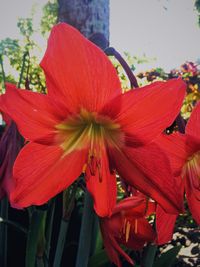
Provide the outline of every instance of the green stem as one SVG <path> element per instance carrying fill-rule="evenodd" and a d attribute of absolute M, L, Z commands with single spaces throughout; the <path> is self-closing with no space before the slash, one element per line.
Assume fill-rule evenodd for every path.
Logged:
<path fill-rule="evenodd" d="M 91 256 L 95 254 L 96 249 L 100 240 L 99 239 L 99 234 L 100 230 L 99 225 L 99 221 L 98 217 L 94 215 L 93 221 L 92 232 L 91 247 L 90 254 Z"/>
<path fill-rule="evenodd" d="M 0 224 L 0 258 L 0 266 L 2 266 L 6 267 L 7 265 L 7 225 L 3 224 Z M 5 197 L 1 200 L 0 209 L 0 216 L 4 219 L 2 220 L 7 220 L 8 216 L 8 201 L 6 197 Z"/>
<path fill-rule="evenodd" d="M 87 267 L 89 259 L 91 248 L 92 235 L 94 219 L 93 202 L 91 195 L 90 196 L 89 192 L 86 192 L 85 195 L 84 205 L 82 221 L 80 233 L 79 242 L 78 252 L 77 254 L 76 267 Z"/>
<path fill-rule="evenodd" d="M 63 192 L 63 213 L 61 222 L 60 227 L 58 239 L 55 256 L 54 261 L 54 265 L 52 266 L 56 267 L 61 265 L 62 258 L 65 242 L 68 229 L 69 223 L 74 206 L 75 197 L 78 184 L 79 183 L 76 183 L 70 187 Z"/>
<path fill-rule="evenodd" d="M 55 208 L 55 199 L 53 198 L 50 203 L 49 211 L 47 215 L 47 220 L 46 235 L 45 234 L 46 238 L 46 257 L 48 261 L 49 259 L 50 252 L 51 246 L 51 241 L 52 233 L 53 223 Z"/>
<path fill-rule="evenodd" d="M 155 257 L 157 250 L 157 246 L 152 244 L 149 244 L 145 249 L 143 255 L 142 262 L 141 266 L 144 267 L 152 267 L 154 262 Z"/>
<path fill-rule="evenodd" d="M 20 73 L 20 76 L 19 81 L 17 87 L 20 88 L 22 82 L 24 70 L 25 68 L 26 57 L 28 56 L 28 52 L 25 52 L 23 56 L 22 65 Z"/>
<path fill-rule="evenodd" d="M 4 56 L 0 55 L 0 62 L 2 73 L 3 86 L 5 89 L 6 78 L 3 64 L 3 57 Z"/>
<path fill-rule="evenodd" d="M 40 238 L 41 228 L 43 228 L 44 222 L 44 221 L 46 218 L 46 211 L 39 210 L 35 210 L 30 217 L 30 222 L 28 235 L 27 239 L 26 254 L 26 267 L 35 267 L 35 263 L 36 259 L 37 249 L 39 238 Z"/>
<path fill-rule="evenodd" d="M 67 220 L 62 219 L 61 222 L 59 234 L 56 250 L 55 256 L 54 263 L 53 267 L 61 266 L 61 262 L 63 253 L 64 246 L 69 224 L 69 219 Z"/>

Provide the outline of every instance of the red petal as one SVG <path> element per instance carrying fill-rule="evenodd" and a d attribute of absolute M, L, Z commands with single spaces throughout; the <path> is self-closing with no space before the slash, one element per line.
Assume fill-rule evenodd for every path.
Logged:
<path fill-rule="evenodd" d="M 152 227 L 149 223 L 145 218 L 140 218 L 136 220 L 138 221 L 137 222 L 138 226 L 136 231 L 135 224 L 136 223 L 132 224 L 132 234 L 131 233 L 130 238 L 132 235 L 132 240 L 133 239 L 132 241 L 131 238 L 129 242 L 134 242 L 134 239 L 134 238 L 144 242 L 153 242 L 155 240 L 156 236 L 155 232 Z"/>
<path fill-rule="evenodd" d="M 183 179 L 185 179 L 185 188 L 187 200 L 190 211 L 192 214 L 192 216 L 199 226 L 200 224 L 200 181 L 199 177 L 196 177 L 195 174 L 191 172 L 190 175 L 188 173 L 187 176 Z M 195 179 L 197 184 L 198 182 L 198 187 L 195 187 L 194 182 Z M 195 177 L 192 177 L 193 174 Z"/>
<path fill-rule="evenodd" d="M 124 153 L 117 150 L 112 152 L 112 154 L 116 168 L 120 176 L 129 184 L 140 191 L 149 196 L 160 204 L 167 212 L 171 213 L 175 213 L 180 212 L 183 208 L 182 199 L 179 190 L 176 185 L 175 178 L 173 177 L 168 159 L 159 147 L 152 143 L 147 146 L 135 149 L 128 149 L 127 147 Z"/>
<path fill-rule="evenodd" d="M 119 246 L 118 242 L 116 241 L 114 237 L 111 236 L 112 247 L 120 254 L 122 255 L 120 256 L 123 256 L 126 260 L 128 262 L 132 265 L 134 265 L 134 263 L 132 259 L 128 256 L 129 255 L 125 253 L 123 249 Z"/>
<path fill-rule="evenodd" d="M 34 141 L 41 139 L 41 142 L 53 142 L 55 133 L 55 125 L 67 117 L 68 113 L 66 109 L 59 103 L 53 102 L 47 95 L 36 93 L 26 90 L 16 89 L 15 85 L 7 84 L 6 90 L 6 94 L 1 96 L 0 104 L 2 109 L 16 122 L 19 130 L 25 138 L 29 140 Z"/>
<path fill-rule="evenodd" d="M 116 203 L 117 190 L 116 189 L 116 179 L 115 174 L 111 174 L 110 172 L 108 160 L 106 153 L 102 148 L 102 155 L 101 162 L 100 171 L 96 170 L 96 174 L 95 175 L 91 175 L 91 174 L 88 167 L 86 174 L 87 175 L 86 179 L 86 183 L 88 191 L 92 194 L 94 201 L 94 207 L 97 214 L 101 217 L 110 216 Z"/>
<path fill-rule="evenodd" d="M 197 138 L 198 140 L 200 137 L 200 102 L 198 102 L 194 109 L 186 126 L 186 133 Z"/>
<path fill-rule="evenodd" d="M 160 245 L 164 244 L 168 242 L 172 239 L 173 235 L 174 228 L 177 216 L 177 215 L 170 214 L 166 213 L 158 204 L 156 212 L 156 224 L 157 240 L 157 244 Z"/>
<path fill-rule="evenodd" d="M 52 97 L 64 97 L 76 110 L 80 108 L 85 108 L 89 111 L 96 111 L 116 94 L 121 92 L 119 80 L 117 76 L 116 71 L 107 57 L 101 50 L 82 35 L 74 28 L 64 23 L 60 23 L 53 27 L 49 38 L 47 50 L 43 59 L 41 65 L 44 70 L 46 75 L 48 92 Z"/>
<path fill-rule="evenodd" d="M 118 203 L 117 204 L 114 209 L 113 212 L 113 214 L 115 214 L 121 211 L 121 210 L 125 210 L 135 208 L 141 204 L 145 203 L 144 202 L 144 198 L 135 196 L 131 196 L 133 197 L 129 197 L 122 200 Z"/>
<path fill-rule="evenodd" d="M 75 151 L 68 155 L 64 156 L 62 151 L 59 147 L 51 146 L 47 146 L 41 145 L 34 143 L 30 143 L 24 147 L 19 154 L 14 166 L 14 177 L 16 181 L 16 188 L 11 195 L 11 202 L 13 202 L 19 206 L 24 207 L 32 205 L 40 205 L 45 203 L 51 198 L 60 192 L 68 187 L 82 172 L 82 168 L 86 159 L 86 151 Z"/>
<path fill-rule="evenodd" d="M 133 219 L 131 222 L 130 234 L 128 239 L 126 242 L 125 234 L 121 236 L 121 238 L 116 239 L 122 244 L 129 248 L 133 249 L 134 250 L 139 250 L 143 247 L 146 242 L 152 242 L 155 240 L 156 236 L 155 232 L 152 227 L 149 223 L 145 218 L 139 218 L 136 220 L 135 221 L 134 216 L 133 214 Z M 131 221 L 131 219 L 130 215 L 127 220 L 129 221 L 129 218 Z"/>
<path fill-rule="evenodd" d="M 126 217 L 138 218 L 145 217 L 146 215 L 146 213 L 148 209 L 148 201 L 145 199 L 143 199 L 142 203 L 140 203 L 136 206 L 132 208 L 129 208 L 129 210 L 124 210 L 125 212 Z"/>
<path fill-rule="evenodd" d="M 132 90 L 122 95 L 115 98 L 102 112 L 104 113 L 108 112 L 109 113 L 114 110 L 116 112 L 117 108 L 115 106 L 121 105 L 120 113 L 115 117 L 116 122 L 120 124 L 122 129 L 125 133 L 126 137 L 126 140 L 129 145 L 137 146 L 151 141 L 163 131 L 166 127 L 170 126 L 175 119 L 180 109 L 185 95 L 185 91 L 186 85 L 181 79 L 174 80 L 176 79 L 165 82 L 156 82 L 142 88 Z"/>
<path fill-rule="evenodd" d="M 122 225 L 121 224 L 121 216 L 114 216 L 116 217 L 108 218 L 107 218 L 100 220 L 100 226 L 103 238 L 104 245 L 107 253 L 111 261 L 117 265 L 119 267 L 121 267 L 122 266 L 120 261 L 118 253 L 122 255 L 129 263 L 133 265 L 133 261 L 132 260 L 121 248 L 115 239 L 114 233 L 112 232 L 116 232 L 118 236 L 120 230 L 121 230 Z M 114 222 L 114 226 L 113 224 Z"/>
<path fill-rule="evenodd" d="M 177 176 L 181 173 L 183 167 L 189 155 L 193 153 L 189 143 L 186 143 L 186 136 L 182 134 L 178 133 L 174 133 L 170 135 L 161 134 L 155 141 L 155 142 L 160 148 L 164 150 L 170 161 L 173 173 Z"/>
<path fill-rule="evenodd" d="M 12 121 L 9 115 L 5 113 L 2 113 L 2 117 L 4 121 L 6 124 L 7 125 L 9 125 L 11 122 Z M 1 108 L 1 104 L 0 103 L 0 108 Z M 1 95 L 0 98 L 1 100 Z M 1 109 L 0 109 L 0 110 L 1 110 Z"/>

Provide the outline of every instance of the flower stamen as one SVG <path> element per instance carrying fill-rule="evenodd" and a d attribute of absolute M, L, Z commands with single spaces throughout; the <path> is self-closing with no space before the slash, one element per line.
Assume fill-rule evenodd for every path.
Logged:
<path fill-rule="evenodd" d="M 131 225 L 129 221 L 127 221 L 126 226 L 126 228 L 125 239 L 127 243 L 130 235 L 130 233 Z"/>

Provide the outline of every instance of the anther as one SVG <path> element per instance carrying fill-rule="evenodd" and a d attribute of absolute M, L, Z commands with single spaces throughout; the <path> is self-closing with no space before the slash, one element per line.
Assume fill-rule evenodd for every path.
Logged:
<path fill-rule="evenodd" d="M 97 166 L 98 172 L 99 182 L 101 183 L 103 178 L 101 164 L 101 159 L 98 159 L 97 162 Z"/>
<path fill-rule="evenodd" d="M 95 158 L 93 155 L 91 156 L 90 157 L 88 164 L 91 175 L 94 176 L 96 175 L 97 163 Z"/>
<path fill-rule="evenodd" d="M 127 221 L 126 228 L 125 239 L 127 243 L 129 238 L 130 234 L 130 231 L 131 225 L 129 221 Z"/>
<path fill-rule="evenodd" d="M 87 168 L 87 164 L 86 162 L 83 166 L 82 170 L 82 174 L 83 172 L 85 174 Z"/>

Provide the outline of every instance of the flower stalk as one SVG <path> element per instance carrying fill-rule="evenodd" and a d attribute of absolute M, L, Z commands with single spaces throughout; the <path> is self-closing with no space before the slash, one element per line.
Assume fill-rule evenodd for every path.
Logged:
<path fill-rule="evenodd" d="M 22 65 L 20 73 L 19 81 L 17 87 L 20 88 L 22 83 L 23 76 L 25 69 L 25 65 L 27 56 L 29 56 L 29 52 L 26 51 L 23 56 Z"/>
<path fill-rule="evenodd" d="M 30 221 L 29 230 L 27 238 L 26 253 L 26 267 L 35 267 L 36 255 L 37 255 L 38 245 L 40 238 L 41 232 L 44 226 L 44 223 L 46 219 L 46 209 L 45 211 L 41 210 L 37 210 L 35 209 L 30 215 Z"/>
<path fill-rule="evenodd" d="M 79 183 L 76 183 L 63 192 L 63 215 L 61 220 L 59 233 L 55 256 L 54 263 L 53 267 L 60 266 L 61 264 L 62 258 L 65 242 L 69 224 L 71 216 L 74 206 L 75 196 L 78 184 Z"/>
<path fill-rule="evenodd" d="M 80 233 L 78 250 L 76 263 L 76 267 L 87 267 L 88 265 L 89 258 L 91 249 L 91 245 L 93 228 L 93 224 L 95 216 L 93 208 L 93 201 L 91 196 L 87 190 L 85 194 L 83 214 Z"/>
<path fill-rule="evenodd" d="M 142 261 L 142 265 L 140 266 L 145 267 L 152 267 L 154 262 L 155 257 L 157 249 L 157 246 L 153 244 L 149 244 L 144 250 Z"/>
<path fill-rule="evenodd" d="M 3 87 L 5 88 L 6 77 L 5 74 L 3 63 L 3 57 L 4 56 L 0 55 L 0 62 L 2 75 Z"/>
<path fill-rule="evenodd" d="M 128 77 L 130 82 L 131 88 L 137 88 L 138 86 L 137 80 L 135 76 L 127 63 L 123 58 L 118 51 L 116 51 L 113 47 L 109 47 L 105 49 L 105 53 L 109 56 L 115 56 L 116 60 L 117 59 L 124 69 Z"/>

